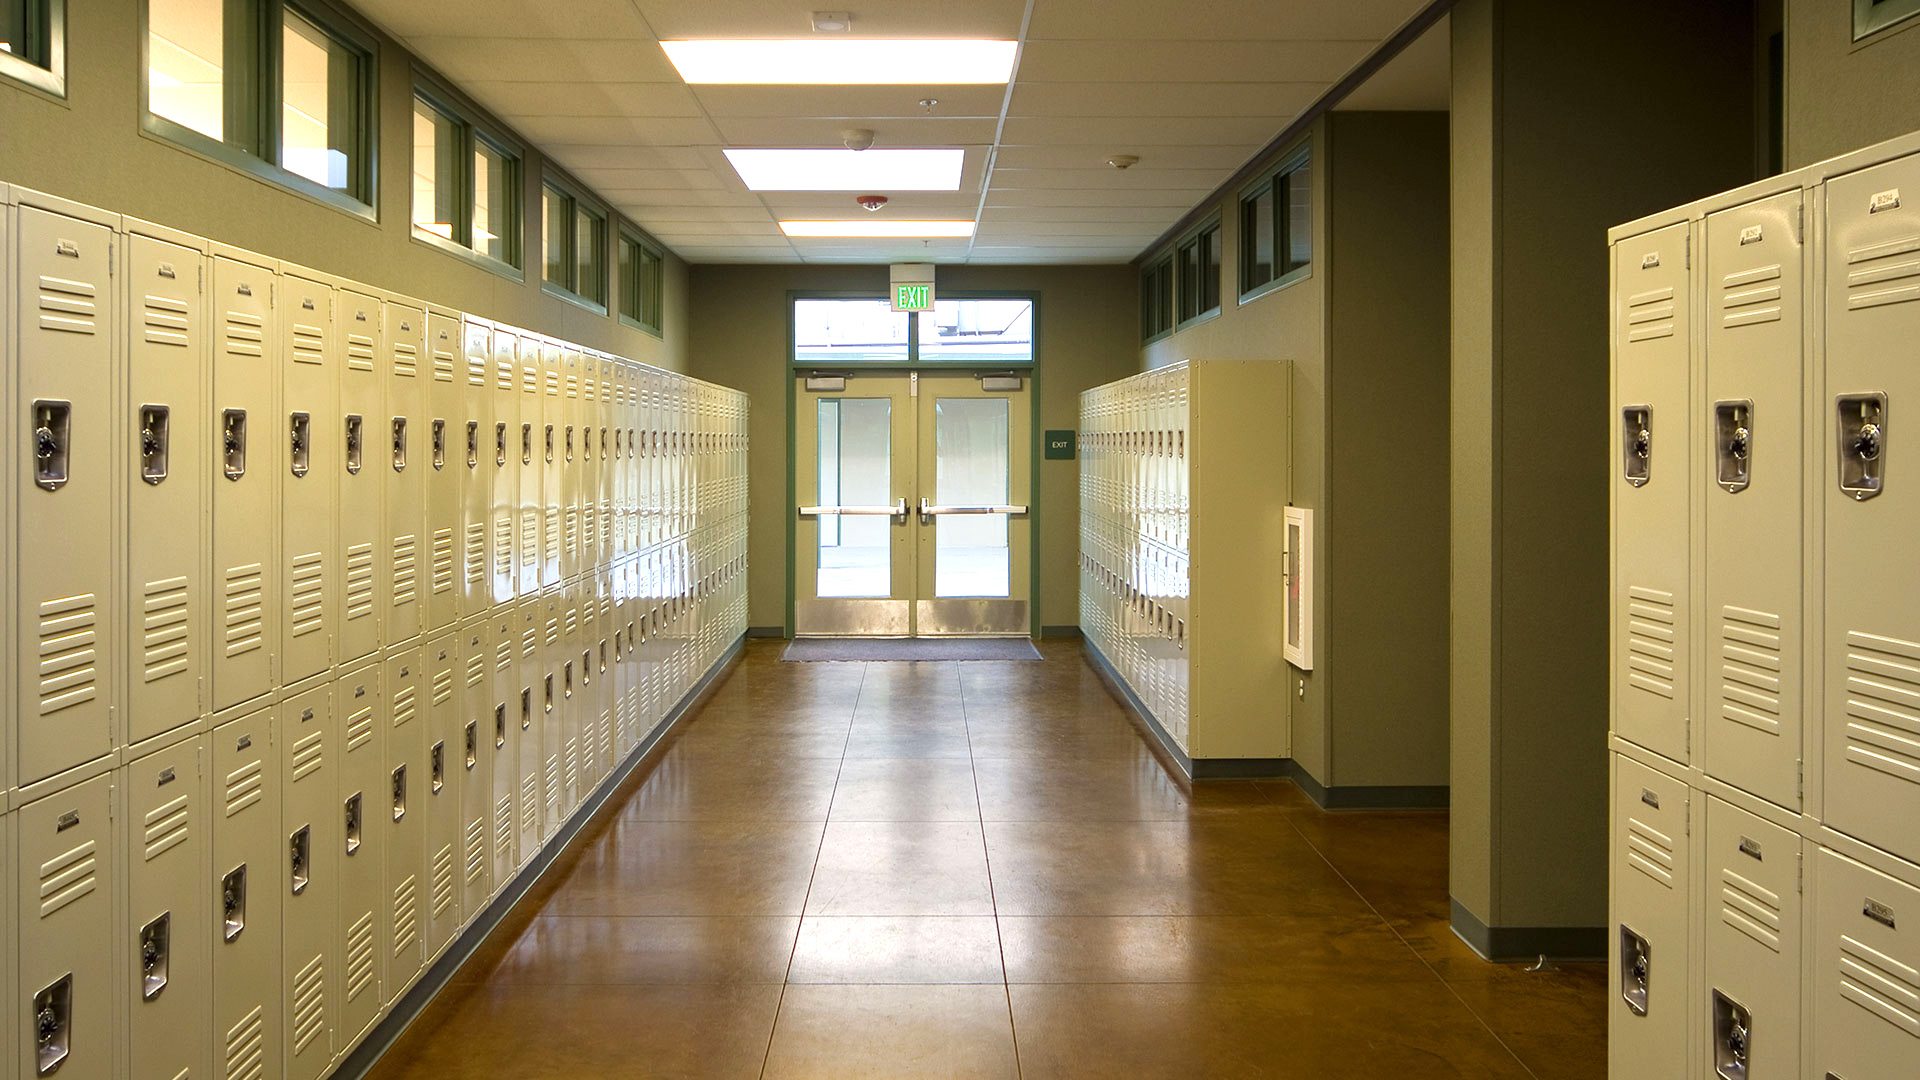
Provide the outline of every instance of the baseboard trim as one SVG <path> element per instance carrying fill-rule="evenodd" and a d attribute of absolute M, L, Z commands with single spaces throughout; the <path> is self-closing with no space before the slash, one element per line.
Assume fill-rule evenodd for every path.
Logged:
<path fill-rule="evenodd" d="M 1043 625 L 1040 630 L 1039 637 L 1043 639 L 1074 639 L 1083 637 L 1081 629 L 1078 625 L 1055 625 L 1051 626 Z"/>
<path fill-rule="evenodd" d="M 1193 779 L 1272 779 L 1286 777 L 1293 763 L 1291 758 L 1204 758 L 1191 761 L 1190 774 Z"/>
<path fill-rule="evenodd" d="M 1404 810 L 1446 808 L 1450 805 L 1450 788 L 1445 785 L 1419 786 L 1379 785 L 1323 785 L 1296 760 L 1286 759 L 1286 775 L 1320 808 L 1326 810 Z"/>
<path fill-rule="evenodd" d="M 787 636 L 784 626 L 750 626 L 745 630 L 744 637 L 752 639 L 783 639 Z"/>
<path fill-rule="evenodd" d="M 1489 927 L 1459 901 L 1450 897 L 1451 925 L 1454 934 L 1484 959 L 1495 962 L 1534 961 L 1543 956 L 1550 960 L 1577 961 L 1605 960 L 1607 933 L 1606 927 L 1523 927 L 1511 926 Z"/>
<path fill-rule="evenodd" d="M 556 836 L 457 937 L 406 993 L 390 1006 L 387 1013 L 341 1061 L 331 1074 L 331 1080 L 362 1080 L 434 1000 L 464 964 L 588 824 L 606 808 L 619 788 L 686 716 L 703 703 L 717 682 L 739 659 L 747 632 L 729 648 L 647 737 L 633 749 L 562 826 Z"/>
<path fill-rule="evenodd" d="M 1135 694 L 1092 640 L 1083 638 L 1083 649 L 1101 679 L 1122 702 L 1137 722 L 1153 735 L 1163 753 L 1190 779 L 1194 777 L 1194 764 L 1192 759 L 1184 752 L 1143 702 Z"/>

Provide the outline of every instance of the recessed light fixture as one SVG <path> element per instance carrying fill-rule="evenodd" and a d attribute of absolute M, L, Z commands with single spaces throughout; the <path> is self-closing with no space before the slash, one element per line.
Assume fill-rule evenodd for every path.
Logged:
<path fill-rule="evenodd" d="M 783 232 L 790 237 L 911 238 L 970 238 L 976 225 L 972 220 L 901 220 L 880 218 L 860 220 L 786 220 L 779 222 Z"/>
<path fill-rule="evenodd" d="M 723 151 L 750 191 L 958 191 L 961 180 L 965 151 L 958 149 L 748 149 L 730 148 Z"/>
<path fill-rule="evenodd" d="M 855 37 L 828 39 L 757 40 L 663 40 L 660 45 L 688 84 L 879 85 L 1003 84 L 1010 80 L 1017 42 L 1002 40 L 964 39 L 873 39 Z"/>

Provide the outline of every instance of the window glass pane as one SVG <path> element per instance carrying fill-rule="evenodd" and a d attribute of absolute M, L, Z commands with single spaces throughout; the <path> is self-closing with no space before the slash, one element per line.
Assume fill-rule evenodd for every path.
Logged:
<path fill-rule="evenodd" d="M 1221 307 L 1222 251 L 1221 228 L 1217 225 L 1202 235 L 1201 309 L 1204 313 Z"/>
<path fill-rule="evenodd" d="M 623 235 L 619 239 L 617 264 L 619 304 L 619 314 L 638 322 L 641 318 L 641 308 L 639 282 L 639 249 L 636 243 Z"/>
<path fill-rule="evenodd" d="M 1156 280 L 1158 329 L 1164 331 L 1172 328 L 1174 321 L 1174 264 L 1170 255 L 1157 268 Z"/>
<path fill-rule="evenodd" d="M 220 141 L 224 135 L 224 109 L 223 0 L 148 0 L 148 111 Z M 10 17 L 19 7 L 11 2 L 6 7 Z M 11 27 L 1 32 L 11 37 Z"/>
<path fill-rule="evenodd" d="M 571 200 L 551 187 L 543 187 L 543 212 L 544 280 L 562 287 L 570 287 L 567 247 L 571 225 Z"/>
<path fill-rule="evenodd" d="M 1033 301 L 1026 299 L 936 299 L 934 309 L 919 313 L 919 358 L 926 361 L 960 361 L 986 363 L 1028 362 L 1033 359 Z"/>
<path fill-rule="evenodd" d="M 1274 241 L 1273 188 L 1269 185 L 1242 204 L 1242 228 L 1241 232 L 1243 276 L 1240 286 L 1243 292 L 1252 290 L 1274 279 Z"/>
<path fill-rule="evenodd" d="M 662 328 L 662 310 L 663 289 L 661 256 L 652 250 L 642 249 L 640 264 L 640 322 L 647 327 L 657 330 Z"/>
<path fill-rule="evenodd" d="M 474 141 L 473 176 L 472 247 L 477 253 L 518 266 L 517 242 L 509 246 L 512 223 L 515 219 L 512 210 L 517 201 L 517 186 L 513 180 L 514 160 L 477 137 Z"/>
<path fill-rule="evenodd" d="M 581 209 L 575 216 L 575 241 L 576 275 L 573 291 L 580 296 L 597 301 L 603 298 L 601 282 L 605 260 L 603 246 L 603 219 Z"/>
<path fill-rule="evenodd" d="M 819 404 L 819 460 L 818 505 L 878 506 L 891 504 L 891 399 L 822 399 Z M 820 597 L 888 597 L 891 593 L 889 529 L 893 518 L 875 515 L 849 516 L 821 516 L 815 593 Z"/>
<path fill-rule="evenodd" d="M 1007 398 L 942 398 L 936 400 L 936 503 L 952 506 L 996 506 L 1006 504 L 1010 496 L 1010 404 Z M 937 516 L 935 544 L 935 596 L 940 597 L 1004 597 L 1009 595 L 1010 556 L 1008 516 L 1001 514 Z"/>
<path fill-rule="evenodd" d="M 1180 318 L 1184 320 L 1192 318 L 1202 312 L 1200 291 L 1201 255 L 1198 238 L 1179 248 L 1178 257 L 1180 274 L 1179 289 L 1179 300 Z"/>
<path fill-rule="evenodd" d="M 282 139 L 280 166 L 328 188 L 355 193 L 359 137 L 357 119 L 362 64 L 359 55 L 308 19 L 290 9 L 285 12 L 282 61 Z"/>
<path fill-rule="evenodd" d="M 1309 170 L 1304 164 L 1285 176 L 1286 214 L 1285 223 L 1286 253 L 1285 272 L 1305 266 L 1311 261 L 1311 230 Z"/>
<path fill-rule="evenodd" d="M 903 363 L 908 359 L 908 314 L 895 313 L 885 299 L 804 299 L 794 301 L 795 360 L 800 363 L 839 364 L 853 362 L 880 362 Z"/>
<path fill-rule="evenodd" d="M 456 169 L 459 132 L 454 122 L 422 100 L 415 98 L 413 121 L 413 224 L 420 229 L 446 239 L 453 239 L 456 222 L 455 209 L 458 183 Z"/>

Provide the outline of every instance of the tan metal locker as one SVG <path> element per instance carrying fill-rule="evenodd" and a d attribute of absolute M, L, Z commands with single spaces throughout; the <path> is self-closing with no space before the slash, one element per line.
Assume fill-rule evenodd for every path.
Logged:
<path fill-rule="evenodd" d="M 15 219 L 14 246 L 18 343 L 9 368 L 16 373 L 16 522 L 34 542 L 18 544 L 15 557 L 16 603 L 18 781 L 25 785 L 106 754 L 114 747 L 114 679 L 122 637 L 115 597 L 117 472 L 115 320 L 111 250 L 118 218 L 62 201 L 32 195 L 35 200 L 70 211 L 62 214 L 22 200 Z"/>
<path fill-rule="evenodd" d="M 523 816 L 524 760 L 538 761 L 538 742 L 530 737 L 532 705 L 531 685 L 522 685 L 520 660 L 520 606 L 502 606 L 489 621 L 488 645 L 493 649 L 490 698 L 493 747 L 492 799 L 489 813 L 492 859 L 491 873 L 494 889 L 504 888 L 520 866 L 518 841 Z M 537 822 L 537 796 L 524 802 L 535 807 L 532 813 Z"/>
<path fill-rule="evenodd" d="M 591 788 L 596 746 L 592 717 L 585 711 L 584 658 L 579 647 L 582 610 L 578 582 L 570 582 L 561 592 L 562 617 L 560 639 L 554 646 L 552 665 L 558 672 L 558 702 L 556 710 L 561 732 L 561 791 L 559 818 L 563 822 L 581 802 L 585 791 Z"/>
<path fill-rule="evenodd" d="M 280 706 L 279 758 L 282 799 L 280 847 L 276 878 L 257 885 L 278 890 L 282 899 L 282 987 L 284 1074 L 292 1080 L 315 1080 L 330 1067 L 340 1015 L 340 887 L 341 805 L 336 797 L 342 750 L 332 685 L 326 684 L 287 699 Z"/>
<path fill-rule="evenodd" d="M 1798 1075 L 1801 1056 L 1801 842 L 1798 835 L 1716 798 L 1707 797 L 1707 876 L 1701 883 L 1707 918 L 1705 992 L 1695 1008 L 1705 1008 L 1706 1076 L 1734 1076 L 1746 1080 L 1787 1080 Z"/>
<path fill-rule="evenodd" d="M 595 647 L 595 667 L 590 706 L 597 712 L 602 729 L 611 733 L 614 749 L 608 764 L 609 768 L 624 758 L 637 742 L 638 732 L 620 723 L 615 708 L 614 690 L 616 685 L 615 622 L 613 567 L 602 565 L 592 575 L 592 619 L 590 630 Z"/>
<path fill-rule="evenodd" d="M 1621 1079 L 1669 1075 L 1687 1052 L 1690 964 L 1689 929 L 1692 891 L 1688 847 L 1689 792 L 1685 783 L 1616 754 L 1612 835 L 1613 922 L 1609 960 L 1609 1075 Z"/>
<path fill-rule="evenodd" d="M 564 432 L 567 402 L 564 387 L 567 371 L 568 348 L 558 341 L 544 340 L 542 345 L 541 396 L 541 427 L 536 430 L 536 465 L 540 480 L 536 508 L 540 515 L 540 550 L 538 581 L 541 587 L 553 587 L 561 581 L 564 534 L 562 495 L 565 464 Z"/>
<path fill-rule="evenodd" d="M 11 370 L 15 346 L 12 313 L 13 250 L 11 243 L 13 212 L 10 186 L 0 182 L 0 364 Z M 11 788 L 15 785 L 14 751 L 17 729 L 17 710 L 10 705 L 0 711 L 0 787 Z M 13 865 L 10 835 L 12 821 L 0 815 L 0 874 L 6 875 L 5 887 L 0 890 L 0 926 L 12 930 L 11 906 Z M 14 563 L 15 529 L 0 530 L 0 558 L 8 569 L 0 574 L 0 604 L 10 611 L 15 609 L 17 592 L 11 568 Z M 0 503 L 11 509 L 13 468 L 11 439 L 0 440 Z M 0 623 L 0 670 L 9 678 L 15 677 L 11 619 Z M 0 1080 L 12 1080 L 15 1045 L 12 1024 L 0 1024 L 0 1050 L 6 1051 L 0 1067 Z M 0 965 L 0 1008 L 12 1015 L 12 972 Z M 0 415 L 14 416 L 11 378 L 0 378 Z"/>
<path fill-rule="evenodd" d="M 1815 856 L 1812 1038 L 1814 1054 L 1812 1076 L 1846 1080 L 1900 1080 L 1912 1076 L 1920 1047 L 1920 924 L 1913 913 L 1920 912 L 1920 874 L 1902 881 L 1822 847 Z"/>
<path fill-rule="evenodd" d="M 120 774 L 127 798 L 125 907 L 119 940 L 123 953 L 130 1076 L 138 1080 L 166 1080 L 209 1074 L 213 1023 L 211 958 L 213 919 L 206 881 L 211 854 L 208 776 L 209 736 L 202 734 L 147 756 L 125 767 Z"/>
<path fill-rule="evenodd" d="M 129 469 L 123 483 L 128 503 L 128 580 L 125 655 L 130 657 L 127 742 L 134 745 L 197 718 L 204 709 L 210 638 L 206 563 L 207 477 L 201 466 L 208 448 L 206 394 L 210 355 L 206 242 L 143 223 L 129 222 L 127 240 L 128 321 Z"/>
<path fill-rule="evenodd" d="M 16 884 L 18 867 L 14 858 L 14 814 L 0 815 L 0 903 L 0 932 L 6 935 L 5 939 L 11 946 L 16 930 L 15 914 Z M 18 1042 L 20 1025 L 13 1022 L 0 1023 L 0 1079 L 13 1080 L 17 1075 L 16 1063 L 20 1060 Z M 16 977 L 10 957 L 0 959 L 0 1016 L 14 1017 L 21 1015 L 16 997 Z M 0 184 L 0 252 L 4 252 L 7 214 L 5 210 L 6 188 Z M 0 269 L 0 282 L 4 282 L 5 272 Z M 6 260 L 0 257 L 0 267 L 4 267 Z"/>
<path fill-rule="evenodd" d="M 333 956 L 338 957 L 340 1014 L 334 1052 L 344 1052 L 374 1021 L 381 1005 L 385 956 L 380 929 L 387 922 L 386 847 L 391 837 L 386 742 L 389 732 L 381 666 L 375 662 L 343 676 L 336 682 L 335 699 L 341 715 L 342 754 L 337 772 L 333 811 L 337 818 L 338 912 Z"/>
<path fill-rule="evenodd" d="M 117 987 L 114 982 L 113 931 L 116 849 L 113 824 L 114 776 L 104 774 L 30 803 L 17 811 L 18 905 L 17 1043 L 25 1052 L 20 1071 L 23 1077 L 59 1074 L 62 1080 L 112 1077 L 115 1068 Z"/>
<path fill-rule="evenodd" d="M 368 824 L 385 831 L 385 889 L 380 930 L 386 965 L 383 999 L 391 1000 L 413 981 L 425 959 L 426 917 L 433 899 L 429 886 L 426 847 L 433 779 L 428 760 L 429 710 L 429 677 L 437 681 L 444 670 L 450 694 L 452 671 L 450 647 L 447 660 L 430 663 L 431 650 L 415 647 L 387 659 L 385 666 L 385 687 L 388 698 L 384 777 L 386 786 L 383 799 L 368 816 Z M 451 856 L 449 852 L 447 891 L 450 903 L 452 891 Z"/>
<path fill-rule="evenodd" d="M 616 526 L 613 496 L 617 467 L 613 454 L 612 430 L 615 422 L 615 402 L 620 392 L 617 375 L 620 362 L 616 357 L 602 357 L 600 366 L 599 401 L 595 422 L 596 484 L 594 498 L 597 502 L 596 527 L 599 533 L 597 561 L 609 565 L 616 556 Z"/>
<path fill-rule="evenodd" d="M 497 720 L 493 687 L 493 625 L 487 620 L 478 620 L 462 628 L 458 637 L 461 686 L 459 694 L 460 726 L 456 760 L 459 771 L 460 863 L 461 867 L 460 922 L 464 922 L 482 910 L 492 893 L 493 873 L 492 830 L 496 757 L 507 741 L 503 710 Z"/>
<path fill-rule="evenodd" d="M 562 537 L 559 559 L 559 579 L 571 580 L 582 570 L 582 526 L 579 499 L 579 479 L 582 463 L 579 447 L 582 426 L 584 369 L 591 366 L 592 359 L 575 346 L 567 345 L 563 347 L 563 374 L 559 444 L 556 459 L 559 463 L 558 498 Z"/>
<path fill-rule="evenodd" d="M 1920 487 L 1888 462 L 1910 445 L 1896 409 L 1920 400 L 1920 369 L 1911 360 L 1913 344 L 1920 336 L 1915 250 L 1920 229 L 1920 154 L 1827 181 L 1826 400 L 1821 403 L 1826 450 L 1819 483 L 1825 515 L 1824 750 L 1825 824 L 1914 861 L 1920 856 L 1920 685 L 1920 575 L 1913 574 L 1909 555 L 1920 520 Z"/>
<path fill-rule="evenodd" d="M 515 540 L 516 573 L 515 596 L 526 597 L 537 592 L 541 586 L 543 501 L 545 466 L 542 448 L 542 427 L 544 419 L 543 389 L 546 373 L 546 344 L 537 335 L 522 333 L 519 340 L 518 357 L 519 370 L 517 463 L 518 531 Z"/>
<path fill-rule="evenodd" d="M 427 345 L 426 315 L 420 308 L 389 301 L 386 307 L 387 360 L 385 417 L 392 454 L 388 467 L 382 470 L 384 493 L 387 616 L 383 629 L 387 645 L 411 642 L 422 631 L 425 593 L 435 586 L 442 571 L 441 554 L 431 546 L 425 526 L 428 483 L 445 464 L 446 448 L 442 434 L 429 419 L 427 404 L 430 369 L 422 367 Z M 444 566 L 447 595 L 451 598 L 451 539 L 449 534 Z"/>
<path fill-rule="evenodd" d="M 428 633 L 452 627 L 459 615 L 462 585 L 461 546 L 462 495 L 466 478 L 471 474 L 465 439 L 467 414 L 463 389 L 465 379 L 458 318 L 432 310 L 426 316 L 426 346 L 430 361 L 425 407 L 429 422 L 430 469 L 423 473 L 425 491 L 422 539 L 428 565 L 423 624 Z"/>
<path fill-rule="evenodd" d="M 426 742 L 426 782 L 415 780 L 409 797 L 425 816 L 423 830 L 425 886 L 423 964 L 440 955 L 458 931 L 461 912 L 463 804 L 466 777 L 462 695 L 465 673 L 459 646 L 462 637 L 457 630 L 429 640 L 424 652 L 428 695 L 424 734 Z"/>
<path fill-rule="evenodd" d="M 277 445 L 281 429 L 278 386 L 279 339 L 273 304 L 274 265 L 223 254 L 217 248 L 213 264 L 213 299 L 216 328 L 208 471 L 212 507 L 211 540 L 214 557 L 213 707 L 216 711 L 251 700 L 271 690 L 276 677 L 274 652 L 280 619 L 280 560 L 276 535 L 280 507 Z"/>
<path fill-rule="evenodd" d="M 494 432 L 492 437 L 493 467 L 490 482 L 491 537 L 488 558 L 491 604 L 505 604 L 514 598 L 518 584 L 517 537 L 519 530 L 520 476 L 531 461 L 530 430 L 523 439 L 519 360 L 520 338 L 507 327 L 496 327 L 493 334 L 494 378 L 489 395 Z"/>
<path fill-rule="evenodd" d="M 537 594 L 520 601 L 516 608 L 517 655 L 516 660 L 521 730 L 516 866 L 523 865 L 536 854 L 554 819 L 548 803 L 558 810 L 558 718 L 553 715 L 555 706 L 547 627 L 551 597 Z"/>
<path fill-rule="evenodd" d="M 282 271 L 277 306 L 282 318 L 282 415 L 258 435 L 268 436 L 263 463 L 276 463 L 281 474 L 281 553 L 279 661 L 281 684 L 290 685 L 328 670 L 334 655 L 332 638 L 338 619 L 337 583 L 329 580 L 337 564 L 336 471 L 353 457 L 353 448 L 329 433 L 327 418 L 336 415 L 340 380 L 332 286 L 321 281 Z"/>
<path fill-rule="evenodd" d="M 1803 489 L 1803 249 L 1800 240 L 1802 197 L 1797 190 L 1711 215 L 1707 218 L 1705 275 L 1709 293 L 1705 334 L 1706 398 L 1699 417 L 1706 433 L 1705 618 L 1709 692 L 1703 733 L 1702 762 L 1709 773 L 1785 807 L 1801 808 L 1803 622 L 1801 618 Z"/>
<path fill-rule="evenodd" d="M 335 652 L 338 663 L 351 663 L 375 653 L 388 638 L 384 627 L 386 586 L 391 582 L 390 560 L 382 521 L 383 487 L 391 468 L 405 460 L 405 439 L 382 406 L 386 346 L 383 340 L 381 301 L 346 287 L 337 291 L 339 335 L 345 357 L 340 373 L 338 420 L 328 437 L 340 440 L 343 466 L 338 473 L 337 546 L 340 561 L 333 576 L 342 590 L 339 645 Z"/>
<path fill-rule="evenodd" d="M 493 336 L 492 325 L 468 316 L 462 323 L 463 363 L 456 415 L 460 418 L 464 456 L 459 478 L 460 562 L 457 610 L 462 619 L 483 615 L 492 603 L 490 564 L 491 505 L 496 473 L 492 384 L 494 379 Z"/>
<path fill-rule="evenodd" d="M 1689 407 L 1690 275 L 1688 270 L 1690 226 L 1683 222 L 1615 244 L 1614 403 L 1611 422 L 1617 434 L 1612 472 L 1616 515 L 1613 594 L 1615 731 L 1622 736 L 1677 761 L 1687 762 L 1688 529 L 1691 445 Z"/>
<path fill-rule="evenodd" d="M 278 1071 L 282 1060 L 282 892 L 281 773 L 275 747 L 274 712 L 264 709 L 219 726 L 211 733 L 212 869 L 203 884 L 211 898 L 213 1053 L 221 1077 L 265 1076 Z"/>

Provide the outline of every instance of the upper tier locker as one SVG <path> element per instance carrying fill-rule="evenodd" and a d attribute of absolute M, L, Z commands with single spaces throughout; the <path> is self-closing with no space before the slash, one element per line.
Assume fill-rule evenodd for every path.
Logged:
<path fill-rule="evenodd" d="M 563 430 L 566 424 L 567 404 L 564 387 L 569 378 L 569 348 L 554 339 L 543 342 L 542 415 L 539 451 L 541 534 L 541 552 L 538 581 L 541 588 L 557 586 L 561 580 L 565 543 L 563 501 L 564 450 Z"/>
<path fill-rule="evenodd" d="M 581 359 L 580 402 L 576 422 L 580 425 L 577 469 L 574 479 L 574 500 L 579 516 L 579 549 L 576 560 L 576 570 L 587 574 L 603 561 L 599 550 L 598 499 L 599 467 L 598 449 L 594 441 L 600 428 L 600 382 L 606 359 L 600 354 L 588 351 Z"/>
<path fill-rule="evenodd" d="M 1705 324 L 1706 399 L 1699 419 L 1707 433 L 1705 517 L 1705 584 L 1709 687 L 1702 751 L 1707 772 L 1785 807 L 1799 810 L 1802 748 L 1802 656 L 1803 384 L 1803 247 L 1799 238 L 1803 194 L 1796 190 L 1708 215 L 1704 275 L 1709 291 Z"/>
<path fill-rule="evenodd" d="M 273 649 L 280 621 L 279 556 L 275 531 L 279 516 L 279 477 L 274 446 L 279 436 L 279 340 L 272 300 L 276 263 L 215 245 L 213 265 L 213 315 L 218 335 L 214 352 L 210 433 L 215 441 L 211 463 L 213 572 L 215 583 L 212 663 L 213 708 L 218 711 L 270 692 L 276 677 Z"/>
<path fill-rule="evenodd" d="M 564 347 L 560 448 L 557 455 L 561 468 L 559 479 L 559 499 L 563 540 L 560 553 L 558 573 L 560 579 L 572 579 L 581 571 L 582 527 L 579 496 L 582 462 L 578 444 L 580 437 L 584 369 L 591 366 L 593 360 L 574 345 Z"/>
<path fill-rule="evenodd" d="M 215 892 L 207 883 L 211 820 L 205 765 L 209 735 L 202 734 L 146 756 L 128 766 L 122 774 L 129 812 L 125 815 L 126 868 L 122 930 L 117 938 L 129 973 L 123 986 L 128 1018 L 129 1074 L 135 1080 L 176 1080 L 181 1076 L 206 1076 L 209 1071 L 209 1036 L 212 1029 L 210 955 L 213 914 L 209 902 Z"/>
<path fill-rule="evenodd" d="M 1619 433 L 1613 485 L 1616 521 L 1613 596 L 1616 733 L 1679 762 L 1688 761 L 1688 695 L 1687 662 L 1690 452 L 1689 419 L 1690 259 L 1689 224 L 1682 222 L 1615 244 L 1618 308 L 1614 313 L 1615 376 L 1613 417 Z"/>
<path fill-rule="evenodd" d="M 216 727 L 212 733 L 211 775 L 213 806 L 211 875 L 207 886 L 214 900 L 212 970 L 214 1057 L 224 1065 L 218 1075 L 224 1077 L 264 1076 L 279 1070 L 282 1053 L 282 967 L 281 932 L 283 887 L 277 873 L 286 838 L 281 832 L 281 774 L 276 755 L 273 710 L 265 708 Z"/>
<path fill-rule="evenodd" d="M 113 924 L 119 849 L 113 834 L 113 775 L 103 774 L 30 803 L 16 812 L 18 935 L 18 964 L 16 1045 L 23 1049 L 22 1078 L 58 1074 L 61 1080 L 101 1080 L 114 1075 L 118 1001 Z"/>
<path fill-rule="evenodd" d="M 339 335 L 345 362 L 340 368 L 340 403 L 328 437 L 341 439 L 344 463 L 338 472 L 338 540 L 335 578 L 342 592 L 338 662 L 347 663 L 375 654 L 385 639 L 383 588 L 390 574 L 381 519 L 381 497 L 391 458 L 395 468 L 405 461 L 405 433 L 382 407 L 386 359 L 380 299 L 343 287 L 337 292 Z"/>
<path fill-rule="evenodd" d="M 16 603 L 18 780 L 23 786 L 106 754 L 116 744 L 114 696 L 120 608 L 114 599 L 118 437 L 112 252 L 118 218 L 82 206 L 14 189 L 18 204 L 13 232 L 19 340 L 11 355 L 18 380 L 15 400 L 19 475 L 12 486 L 17 502 Z"/>
<path fill-rule="evenodd" d="M 543 400 L 547 369 L 547 343 L 536 334 L 521 333 L 518 351 L 519 371 L 518 516 L 519 530 L 516 539 L 517 576 L 515 582 L 516 595 L 522 597 L 536 593 L 541 586 L 544 476 L 546 471 L 541 446 L 541 431 L 546 416 Z"/>
<path fill-rule="evenodd" d="M 128 373 L 132 465 L 123 485 L 128 499 L 128 587 L 125 655 L 130 656 L 127 742 L 135 744 L 197 718 L 204 706 L 210 644 L 206 550 L 208 415 L 206 407 L 210 333 L 207 298 L 206 242 L 144 223 L 128 221 L 126 262 L 129 300 Z"/>
<path fill-rule="evenodd" d="M 426 345 L 426 315 L 421 307 L 389 297 L 386 307 L 387 362 L 384 414 L 388 419 L 393 450 L 391 467 L 382 470 L 384 482 L 386 619 L 383 634 L 388 645 L 412 641 L 422 632 L 423 591 L 437 586 L 440 554 L 424 541 L 428 483 L 445 469 L 444 431 L 428 420 L 428 374 L 420 364 Z M 451 566 L 447 567 L 449 596 Z"/>
<path fill-rule="evenodd" d="M 615 557 L 615 543 L 612 493 L 616 475 L 612 451 L 612 428 L 614 421 L 614 403 L 618 390 L 616 379 L 618 359 L 603 355 L 599 360 L 598 403 L 595 414 L 594 489 L 589 497 L 595 502 L 594 527 L 597 534 L 596 562 L 609 565 Z"/>
<path fill-rule="evenodd" d="M 490 505 L 491 533 L 488 552 L 489 603 L 496 605 L 513 601 L 517 582 L 516 545 L 519 511 L 519 480 L 523 470 L 521 396 L 518 388 L 520 339 L 515 331 L 503 326 L 495 327 L 492 335 L 494 375 L 489 398 L 493 427 L 493 468 L 490 479 Z M 525 457 L 531 456 L 529 435 Z"/>
<path fill-rule="evenodd" d="M 342 752 L 332 684 L 322 684 L 286 700 L 280 707 L 279 765 L 282 800 L 278 874 L 253 883 L 254 888 L 278 889 L 282 898 L 281 975 L 284 1075 L 295 1080 L 315 1080 L 330 1066 L 340 1012 L 339 881 L 342 811 L 337 799 Z"/>
<path fill-rule="evenodd" d="M 1904 444 L 1892 439 L 1891 410 L 1897 404 L 1920 405 L 1920 369 L 1911 356 L 1920 328 L 1920 158 L 1918 154 L 1834 178 L 1826 184 L 1827 245 L 1825 294 L 1827 318 L 1824 495 L 1825 532 L 1824 753 L 1825 824 L 1914 861 L 1920 856 L 1920 686 L 1920 574 L 1914 573 L 1910 553 L 1920 526 L 1920 483 L 1898 472 L 1885 484 L 1889 454 Z"/>
<path fill-rule="evenodd" d="M 462 449 L 460 471 L 456 482 L 459 525 L 459 570 L 456 601 L 457 618 L 466 619 L 483 615 L 491 605 L 491 583 L 488 557 L 493 484 L 496 472 L 494 424 L 492 415 L 493 333 L 490 323 L 468 317 L 461 323 L 462 353 L 457 399 L 450 417 L 461 432 L 458 442 Z"/>
<path fill-rule="evenodd" d="M 340 379 L 332 286 L 296 270 L 282 268 L 277 306 L 282 316 L 283 413 L 277 424 L 257 434 L 269 437 L 262 463 L 279 463 L 282 476 L 281 523 L 279 662 L 282 685 L 290 685 L 330 669 L 334 654 L 331 639 L 338 608 L 329 572 L 337 565 L 336 472 L 343 468 L 342 439 L 327 430 L 336 414 Z M 356 442 L 355 433 L 346 431 L 345 442 Z"/>
<path fill-rule="evenodd" d="M 459 616 L 462 582 L 460 535 L 463 485 L 471 470 L 467 442 L 467 412 L 463 390 L 466 377 L 461 352 L 461 325 L 453 314 L 431 309 L 427 315 L 427 345 L 431 360 L 431 379 L 426 397 L 426 409 L 432 420 L 433 469 L 425 475 L 424 538 L 430 552 L 430 582 L 423 614 L 425 628 L 430 632 L 451 628 Z"/>

